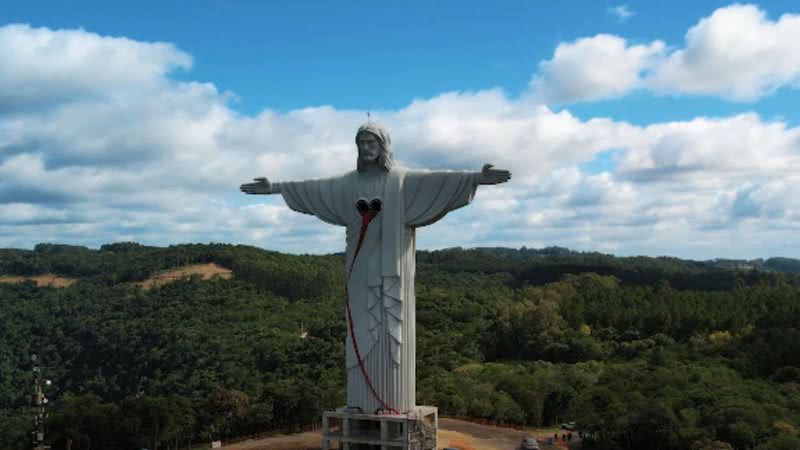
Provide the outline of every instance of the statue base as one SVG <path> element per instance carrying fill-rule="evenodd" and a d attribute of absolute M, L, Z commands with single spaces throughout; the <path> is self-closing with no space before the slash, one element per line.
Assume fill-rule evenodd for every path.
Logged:
<path fill-rule="evenodd" d="M 323 413 L 322 422 L 322 450 L 331 450 L 331 442 L 338 442 L 338 448 L 344 450 L 437 450 L 438 408 L 429 406 L 418 406 L 405 413 L 396 415 L 392 414 L 366 414 L 342 408 L 335 411 L 327 411 Z"/>

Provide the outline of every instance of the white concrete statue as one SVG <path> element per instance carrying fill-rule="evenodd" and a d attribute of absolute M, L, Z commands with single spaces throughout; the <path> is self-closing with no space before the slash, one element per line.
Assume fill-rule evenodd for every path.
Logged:
<path fill-rule="evenodd" d="M 353 266 L 348 285 L 353 329 L 365 371 L 376 393 L 370 389 L 355 354 L 349 330 L 346 342 L 347 406 L 368 413 L 389 409 L 402 413 L 414 408 L 416 391 L 415 378 L 416 349 L 415 334 L 415 228 L 432 224 L 451 211 L 466 205 L 472 200 L 478 185 L 503 183 L 511 179 L 510 171 L 493 169 L 491 164 L 484 165 L 481 171 L 428 171 L 408 170 L 395 166 L 392 155 L 390 136 L 382 126 L 369 122 L 360 127 L 356 135 L 358 153 L 357 170 L 336 177 L 299 181 L 271 182 L 264 178 L 256 178 L 253 183 L 242 184 L 240 189 L 247 194 L 282 194 L 288 206 L 298 212 L 314 215 L 325 222 L 346 227 L 346 272 L 350 268 L 361 230 L 362 218 L 356 206 L 359 199 L 383 201 L 381 211 L 369 225 L 359 254 Z"/>

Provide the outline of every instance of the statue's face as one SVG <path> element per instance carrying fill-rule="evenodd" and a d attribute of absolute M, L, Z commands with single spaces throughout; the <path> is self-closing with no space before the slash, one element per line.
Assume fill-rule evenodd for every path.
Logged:
<path fill-rule="evenodd" d="M 380 156 L 381 150 L 381 144 L 378 138 L 370 132 L 362 132 L 357 137 L 356 141 L 359 152 L 359 157 L 366 162 L 376 162 Z"/>

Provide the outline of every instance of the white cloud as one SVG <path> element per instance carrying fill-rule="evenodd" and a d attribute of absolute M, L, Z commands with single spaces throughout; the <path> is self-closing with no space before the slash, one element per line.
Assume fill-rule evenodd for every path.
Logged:
<path fill-rule="evenodd" d="M 702 19 L 686 33 L 685 46 L 669 50 L 661 40 L 655 40 L 647 44 L 630 45 L 623 37 L 604 34 L 559 44 L 552 59 L 541 62 L 531 82 L 531 91 L 535 98 L 548 103 L 568 103 L 621 97 L 636 89 L 649 89 L 662 94 L 686 94 L 715 96 L 734 101 L 753 101 L 774 93 L 777 89 L 787 86 L 797 87 L 800 82 L 800 14 L 785 14 L 775 21 L 769 19 L 764 11 L 753 5 L 735 4 L 715 10 L 709 17 Z"/>
<path fill-rule="evenodd" d="M 662 55 L 665 47 L 661 41 L 655 41 L 647 45 L 628 45 L 625 39 L 607 34 L 600 34 L 594 37 L 579 39 L 571 43 L 563 43 L 558 46 L 552 59 L 540 63 L 538 72 L 531 81 L 531 88 L 537 98 L 547 103 L 568 103 L 578 101 L 586 101 L 619 96 L 639 87 L 643 73 L 655 64 Z"/>
<path fill-rule="evenodd" d="M 686 47 L 675 51 L 657 68 L 647 84 L 653 88 L 673 92 L 712 95 L 740 101 L 751 101 L 772 93 L 781 86 L 796 85 L 800 79 L 800 15 L 785 14 L 776 21 L 769 20 L 765 12 L 754 5 L 737 5 L 717 9 L 711 16 L 703 19 L 689 30 L 686 36 Z"/>
<path fill-rule="evenodd" d="M 727 182 L 733 179 L 748 179 L 754 176 L 765 177 L 783 176 L 793 173 L 800 165 L 800 128 L 787 128 L 785 122 L 764 122 L 753 112 L 725 118 L 698 118 L 688 121 L 653 124 L 642 129 L 639 140 L 632 143 L 629 149 L 620 160 L 620 173 L 628 177 L 645 181 L 673 180 L 677 178 L 693 180 L 688 186 L 692 188 L 699 186 L 716 187 L 722 181 Z M 710 174 L 725 175 L 725 181 L 714 178 L 703 179 Z"/>
<path fill-rule="evenodd" d="M 607 13 L 616 17 L 620 21 L 624 21 L 634 16 L 635 12 L 631 11 L 628 6 L 623 4 L 624 5 L 619 5 L 607 8 Z"/>
<path fill-rule="evenodd" d="M 472 92 L 452 92 L 416 101 L 401 109 L 374 112 L 374 117 L 390 126 L 397 158 L 407 166 L 478 170 L 485 161 L 513 171 L 514 179 L 507 185 L 479 188 L 474 204 L 419 232 L 419 248 L 491 245 L 526 246 L 563 245 L 577 249 L 703 257 L 724 256 L 762 256 L 800 252 L 800 244 L 784 245 L 800 226 L 796 193 L 800 184 L 800 129 L 750 114 L 636 126 L 608 119 L 587 120 L 491 89 Z M 178 82 L 168 76 L 175 59 L 143 50 L 138 54 L 150 75 L 123 81 L 119 96 L 112 87 L 94 89 L 93 72 L 66 69 L 54 78 L 32 73 L 30 81 L 37 98 L 20 98 L 0 111 L 0 246 L 30 247 L 39 242 L 54 241 L 94 246 L 123 239 L 163 245 L 185 242 L 235 242 L 300 253 L 340 252 L 344 238 L 342 230 L 288 210 L 280 197 L 244 197 L 237 186 L 259 175 L 278 180 L 333 175 L 355 167 L 354 132 L 363 119 L 363 112 L 317 106 L 281 113 L 268 110 L 249 118 L 228 108 L 228 95 L 210 84 Z M 0 35 L 35 36 L 56 49 L 80 36 L 73 53 L 84 56 L 82 65 L 99 66 L 106 55 L 152 45 L 80 31 L 63 31 L 14 26 L 0 28 Z M 610 149 L 616 154 L 615 165 L 590 174 L 580 168 Z M 26 84 L 20 77 L 13 83 L 0 81 L 0 98 L 9 98 Z M 634 48 L 611 37 L 587 43 L 605 42 L 620 55 Z M 44 70 L 44 53 L 29 52 L 31 70 Z M 649 55 L 657 53 L 652 44 L 634 51 Z M 88 85 L 80 94 L 62 87 Z M 79 46 L 107 49 L 103 52 L 80 51 Z M 183 54 L 164 43 L 171 56 Z"/>
<path fill-rule="evenodd" d="M 29 224 L 58 223 L 67 223 L 82 222 L 87 219 L 75 215 L 66 210 L 33 204 L 23 203 L 6 203 L 0 205 L 0 224 L 5 225 L 12 225 L 19 226 Z"/>
<path fill-rule="evenodd" d="M 800 187 L 800 177 L 792 176 L 782 179 L 765 181 L 757 184 L 748 183 L 735 191 L 735 194 L 729 197 L 733 203 L 730 207 L 734 217 L 741 218 L 783 219 L 794 222 L 800 220 L 800 195 L 798 195 L 798 187 Z"/>
<path fill-rule="evenodd" d="M 38 106 L 41 99 L 50 102 L 67 99 L 75 99 L 81 96 L 124 96 L 129 94 L 131 89 L 140 92 L 145 89 L 157 88 L 159 83 L 165 82 L 164 75 L 175 68 L 189 69 L 192 64 L 191 56 L 166 43 L 144 43 L 123 38 L 105 37 L 82 30 L 53 30 L 21 24 L 0 27 L 0 53 L 4 62 L 0 67 L 0 111 L 5 107 Z"/>

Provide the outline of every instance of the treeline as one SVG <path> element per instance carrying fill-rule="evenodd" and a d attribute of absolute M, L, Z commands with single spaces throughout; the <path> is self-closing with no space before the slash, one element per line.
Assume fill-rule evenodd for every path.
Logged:
<path fill-rule="evenodd" d="M 700 290 L 732 290 L 738 285 L 781 280 L 796 283 L 797 278 L 787 274 L 800 272 L 800 260 L 785 258 L 772 258 L 765 260 L 738 261 L 734 260 L 693 261 L 670 257 L 621 257 L 593 252 L 576 252 L 560 247 L 551 247 L 543 249 L 527 249 L 487 248 L 467 249 L 457 248 L 428 252 L 424 251 L 418 252 L 418 264 L 429 264 L 450 272 L 457 271 L 484 273 L 507 273 L 513 276 L 517 286 L 528 284 L 541 284 L 559 281 L 564 274 L 593 273 L 617 277 L 624 286 L 654 286 L 665 281 L 677 289 Z"/>
<path fill-rule="evenodd" d="M 589 435 L 584 447 L 598 449 L 775 449 L 800 447 L 800 275 L 754 270 L 737 271 L 675 258 L 619 258 L 554 248 L 538 250 L 486 249 L 418 252 L 418 404 L 436 404 L 442 414 L 483 418 L 506 424 L 550 425 L 573 419 Z M 95 249 L 47 244 L 30 251 L 0 250 L 0 275 L 53 273 L 81 278 L 69 288 L 39 288 L 34 283 L 0 284 L 0 449 L 28 449 L 32 427 L 30 353 L 41 353 L 47 377 L 51 378 L 49 432 L 54 449 L 178 449 L 195 442 L 301 428 L 316 422 L 324 409 L 339 407 L 344 402 L 342 286 L 343 256 L 290 256 L 249 247 L 218 244 L 160 248 L 122 242 Z M 176 266 L 211 262 L 233 269 L 233 279 L 187 279 L 144 291 L 129 283 Z"/>
<path fill-rule="evenodd" d="M 312 297 L 330 291 L 341 278 L 337 273 L 341 259 L 335 256 L 289 256 L 245 246 L 236 246 L 224 244 L 188 244 L 171 246 L 167 248 L 151 247 L 132 242 L 105 244 L 95 251 L 84 247 L 59 244 L 37 244 L 33 250 L 0 249 L 0 274 L 26 276 L 52 273 L 70 277 L 77 277 L 94 283 L 112 286 L 117 284 L 143 281 L 161 271 L 176 267 L 195 264 L 214 263 L 234 271 L 236 277 L 289 298 Z"/>
<path fill-rule="evenodd" d="M 800 292 L 789 284 L 743 286 L 732 292 L 675 290 L 665 283 L 656 287 L 622 287 L 615 278 L 586 274 L 565 276 L 560 282 L 508 291 L 497 285 L 492 297 L 498 300 L 495 309 L 488 309 L 478 350 L 459 338 L 470 329 L 455 321 L 463 307 L 455 303 L 426 303 L 426 316 L 435 312 L 425 323 L 445 323 L 445 333 L 425 327 L 426 342 L 436 342 L 435 348 L 425 347 L 426 364 L 421 365 L 425 381 L 420 392 L 421 401 L 434 403 L 449 414 L 488 418 L 494 421 L 517 424 L 548 425 L 574 419 L 589 436 L 584 447 L 597 449 L 766 448 L 799 448 L 800 393 Z M 469 286 L 457 297 L 474 298 L 481 287 Z M 470 356 L 477 351 L 483 360 Z"/>

